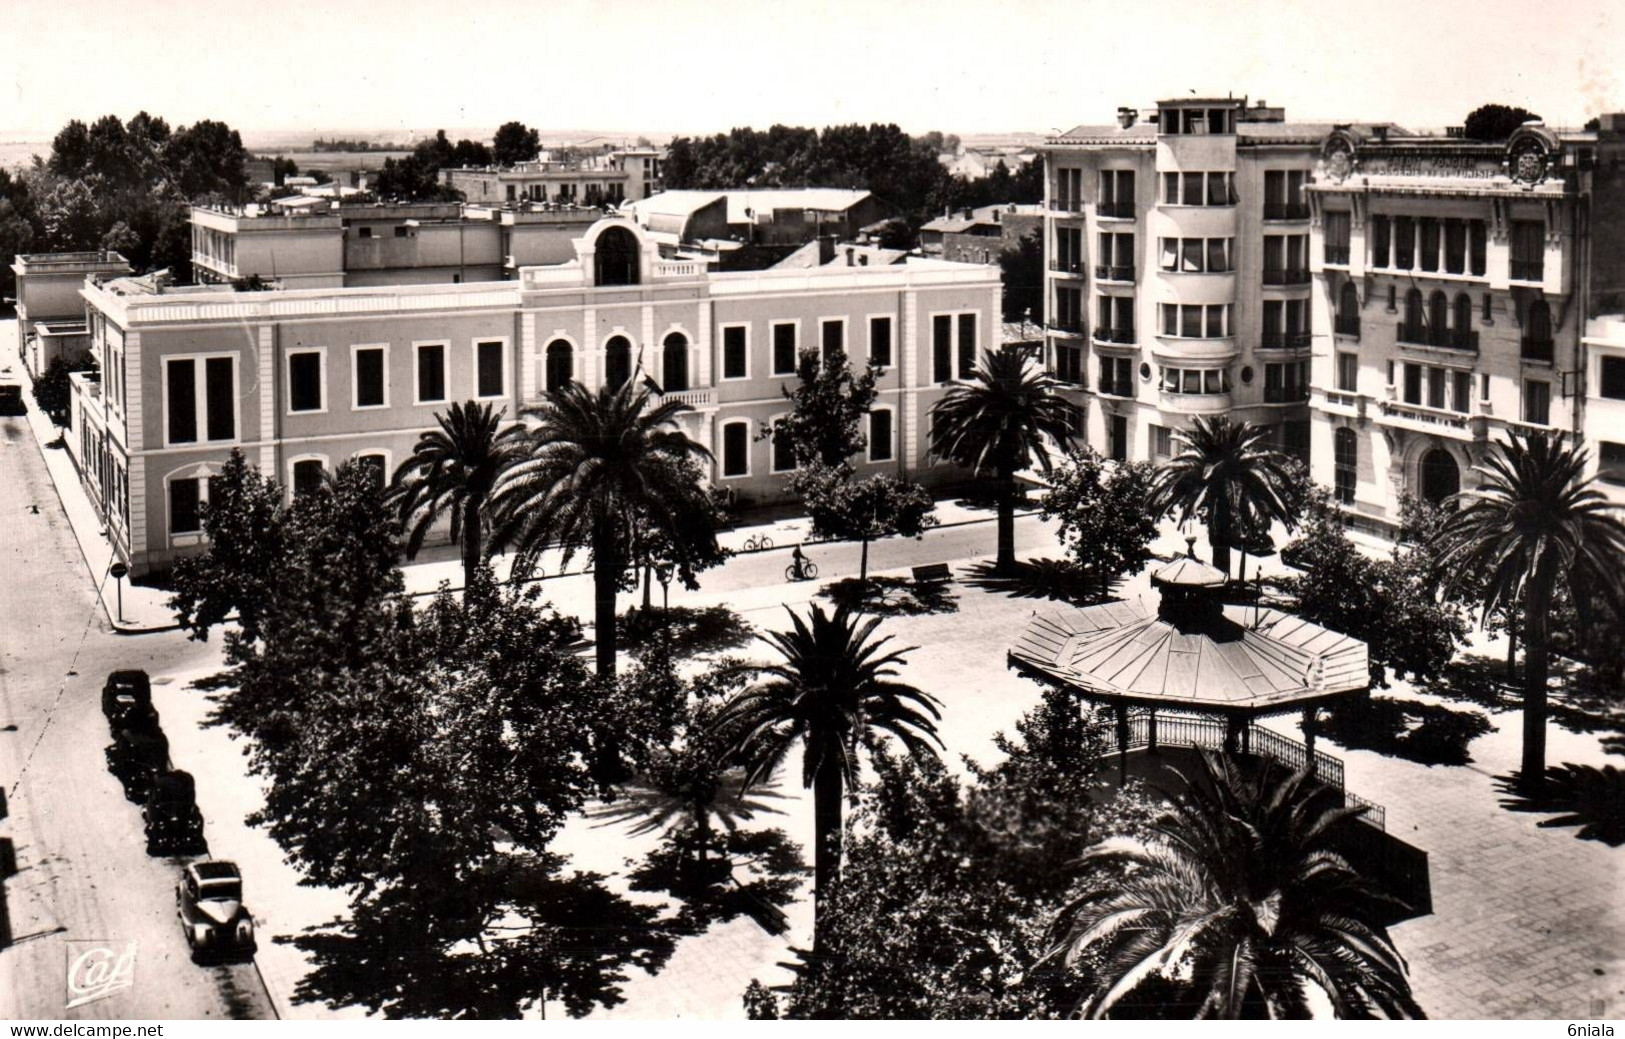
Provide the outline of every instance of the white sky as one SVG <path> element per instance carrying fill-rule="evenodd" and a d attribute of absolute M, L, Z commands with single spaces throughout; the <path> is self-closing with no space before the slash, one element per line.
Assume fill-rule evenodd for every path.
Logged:
<path fill-rule="evenodd" d="M 496 0 L 461 4 L 453 0 L 160 0 L 5 0 L 0 9 L 0 131 L 50 133 L 69 119 L 149 110 L 179 124 L 213 116 L 244 130 L 400 130 L 490 128 L 515 117 L 540 128 L 649 132 L 714 132 L 738 125 L 894 121 L 910 132 L 1038 131 L 1110 121 L 1117 106 L 1190 93 L 1248 95 L 1287 107 L 1288 119 L 1385 118 L 1418 128 L 1455 123 L 1486 100 L 1524 105 L 1556 124 L 1576 125 L 1599 111 L 1625 110 L 1625 2 L 1600 0 L 1280 0 L 1269 2 L 1130 0 L 1005 0 L 982 4 L 946 0 Z"/>

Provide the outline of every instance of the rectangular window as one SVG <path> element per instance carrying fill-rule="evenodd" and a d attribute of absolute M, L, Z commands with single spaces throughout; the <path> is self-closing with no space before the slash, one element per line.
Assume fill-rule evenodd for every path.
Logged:
<path fill-rule="evenodd" d="M 368 347 L 353 349 L 354 408 L 374 408 L 387 406 L 386 351 L 383 347 Z"/>
<path fill-rule="evenodd" d="M 1420 219 L 1420 268 L 1425 271 L 1435 271 L 1439 270 L 1440 232 L 1438 220 L 1428 217 Z"/>
<path fill-rule="evenodd" d="M 722 426 L 722 476 L 727 477 L 738 477 L 748 475 L 749 469 L 749 430 L 747 422 L 730 422 Z"/>
<path fill-rule="evenodd" d="M 1406 270 L 1414 268 L 1415 252 L 1415 228 L 1413 220 L 1409 217 L 1401 216 L 1394 220 L 1394 268 Z"/>
<path fill-rule="evenodd" d="M 316 492 L 322 485 L 325 471 L 324 464 L 320 459 L 304 459 L 293 463 L 293 493 L 295 497 L 301 497 Z"/>
<path fill-rule="evenodd" d="M 1349 262 L 1350 244 L 1350 214 L 1346 212 L 1329 211 L 1324 214 L 1324 263 L 1345 264 Z"/>
<path fill-rule="evenodd" d="M 960 379 L 970 379 L 974 377 L 977 355 L 977 313 L 966 313 L 958 316 L 958 371 Z"/>
<path fill-rule="evenodd" d="M 1371 234 L 1371 262 L 1373 267 L 1384 268 L 1389 266 L 1391 238 L 1389 217 L 1377 215 L 1370 218 Z"/>
<path fill-rule="evenodd" d="M 1460 413 L 1468 413 L 1470 406 L 1472 380 L 1470 372 L 1456 371 L 1453 377 L 1452 409 Z"/>
<path fill-rule="evenodd" d="M 172 479 L 169 484 L 170 530 L 171 535 L 200 533 L 201 529 L 200 503 L 201 499 L 200 480 L 195 478 Z"/>
<path fill-rule="evenodd" d="M 1201 205 L 1204 197 L 1204 175 L 1199 172 L 1185 172 L 1182 176 L 1182 192 L 1181 203 L 1187 205 Z"/>
<path fill-rule="evenodd" d="M 781 428 L 775 423 L 772 434 L 769 438 L 771 470 L 775 473 L 787 472 L 796 468 L 794 449 L 794 442 L 788 431 Z"/>
<path fill-rule="evenodd" d="M 933 382 L 950 382 L 953 377 L 952 336 L 952 315 L 935 315 L 933 319 Z"/>
<path fill-rule="evenodd" d="M 235 359 L 228 357 L 205 359 L 205 404 L 207 411 L 207 420 L 206 424 L 208 439 L 212 441 L 233 440 L 236 436 L 236 394 Z"/>
<path fill-rule="evenodd" d="M 1445 248 L 1445 269 L 1447 273 L 1462 274 L 1466 272 L 1467 248 L 1467 226 L 1464 221 L 1457 219 L 1445 220 L 1444 234 Z"/>
<path fill-rule="evenodd" d="M 505 390 L 504 359 L 504 344 L 500 341 L 484 341 L 476 343 L 476 396 L 482 398 L 499 397 L 503 395 Z"/>
<path fill-rule="evenodd" d="M 1625 357 L 1605 356 L 1599 358 L 1599 394 L 1603 397 L 1612 399 L 1625 400 Z"/>
<path fill-rule="evenodd" d="M 869 460 L 873 462 L 889 461 L 893 459 L 892 411 L 888 410 L 879 409 L 869 412 L 868 453 Z"/>
<path fill-rule="evenodd" d="M 194 360 L 190 358 L 168 360 L 167 365 L 166 403 L 168 410 L 168 442 L 173 443 L 195 443 L 198 438 L 196 387 L 196 370 Z"/>
<path fill-rule="evenodd" d="M 869 318 L 869 359 L 871 363 L 885 367 L 892 366 L 892 319 L 889 315 Z"/>
<path fill-rule="evenodd" d="M 416 361 L 417 403 L 440 403 L 446 400 L 445 346 L 441 344 L 425 344 L 416 347 Z"/>
<path fill-rule="evenodd" d="M 722 378 L 727 379 L 742 379 L 748 376 L 748 327 L 741 325 L 722 327 Z"/>
<path fill-rule="evenodd" d="M 1160 242 L 1160 257 L 1159 261 L 1161 269 L 1167 271 L 1173 271 L 1178 269 L 1178 261 L 1179 239 L 1175 238 L 1162 238 Z"/>
<path fill-rule="evenodd" d="M 1180 174 L 1176 172 L 1163 172 L 1163 202 L 1172 205 L 1180 204 Z"/>
<path fill-rule="evenodd" d="M 1151 427 L 1153 436 L 1154 454 L 1157 459 L 1169 459 L 1172 455 L 1172 447 L 1171 430 L 1167 427 L 1154 425 Z"/>
<path fill-rule="evenodd" d="M 1428 374 L 1428 388 L 1427 401 L 1429 407 L 1442 410 L 1445 406 L 1446 370 L 1438 368 L 1430 368 Z"/>
<path fill-rule="evenodd" d="M 1418 405 L 1422 403 L 1422 366 L 1406 362 L 1404 366 L 1404 401 L 1409 404 Z"/>
<path fill-rule="evenodd" d="M 1358 370 L 1358 354 L 1346 352 L 1340 352 L 1337 356 L 1337 389 L 1346 392 L 1357 392 Z"/>
<path fill-rule="evenodd" d="M 834 354 L 844 354 L 845 350 L 844 337 L 845 325 L 843 320 L 824 320 L 821 324 L 821 347 L 824 358 Z"/>
<path fill-rule="evenodd" d="M 1475 276 L 1483 276 L 1486 272 L 1486 227 L 1483 220 L 1471 220 L 1469 224 L 1469 234 L 1470 272 Z"/>
<path fill-rule="evenodd" d="M 1203 306 L 1199 305 L 1188 305 L 1181 306 L 1181 335 L 1185 337 L 1200 337 L 1202 333 Z"/>
<path fill-rule="evenodd" d="M 1598 457 L 1599 465 L 1598 475 L 1601 479 L 1613 483 L 1625 483 L 1625 444 L 1600 440 Z"/>
<path fill-rule="evenodd" d="M 1230 240 L 1225 238 L 1213 238 L 1207 240 L 1208 253 L 1206 270 L 1210 272 L 1226 272 L 1231 269 L 1229 253 L 1229 246 Z"/>
<path fill-rule="evenodd" d="M 798 341 L 798 324 L 794 322 L 783 322 L 772 325 L 773 341 L 773 353 L 772 376 L 796 375 Z"/>
<path fill-rule="evenodd" d="M 1549 425 L 1550 385 L 1547 381 L 1527 380 L 1524 382 L 1523 411 L 1523 422 L 1541 425 Z"/>
<path fill-rule="evenodd" d="M 1190 238 L 1182 239 L 1181 260 L 1181 272 L 1203 272 L 1203 240 L 1198 238 Z"/>
<path fill-rule="evenodd" d="M 1511 260 L 1510 276 L 1513 280 L 1528 281 L 1543 281 L 1544 237 L 1545 231 L 1543 221 L 1512 221 L 1510 234 Z"/>

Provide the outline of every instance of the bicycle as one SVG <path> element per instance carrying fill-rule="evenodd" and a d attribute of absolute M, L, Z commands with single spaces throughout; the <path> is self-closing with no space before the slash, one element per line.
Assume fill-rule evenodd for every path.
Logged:
<path fill-rule="evenodd" d="M 786 580 L 791 582 L 815 579 L 818 573 L 818 567 L 810 561 L 806 561 L 802 565 L 798 574 L 796 565 L 793 563 L 786 568 L 785 574 Z"/>
<path fill-rule="evenodd" d="M 775 546 L 772 539 L 765 534 L 757 534 L 746 538 L 743 547 L 746 552 L 770 550 Z"/>

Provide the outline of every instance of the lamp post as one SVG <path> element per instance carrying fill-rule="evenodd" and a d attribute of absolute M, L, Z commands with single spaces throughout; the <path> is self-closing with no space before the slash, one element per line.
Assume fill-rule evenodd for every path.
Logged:
<path fill-rule="evenodd" d="M 117 620 L 121 623 L 123 622 L 122 611 L 122 580 L 128 575 L 128 566 L 121 561 L 114 561 L 109 568 L 110 575 L 115 579 L 117 599 Z"/>

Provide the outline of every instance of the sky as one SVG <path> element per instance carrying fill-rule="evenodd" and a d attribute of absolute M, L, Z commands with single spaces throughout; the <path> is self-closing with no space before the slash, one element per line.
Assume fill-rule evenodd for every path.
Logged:
<path fill-rule="evenodd" d="M 1118 105 L 1145 107 L 1165 97 L 1246 95 L 1286 107 L 1288 119 L 1386 119 L 1417 129 L 1456 124 L 1478 103 L 1496 101 L 1528 107 L 1555 125 L 1577 125 L 1600 111 L 1625 111 L 1625 5 L 1615 0 L 1279 0 L 1268 3 L 1061 0 L 966 3 L 955 0 L 494 0 L 465 4 L 436 0 L 280 0 L 270 3 L 229 0 L 6 0 L 0 19 L 0 140 L 52 134 L 67 120 L 148 110 L 176 124 L 214 117 L 244 131 L 487 129 L 514 118 L 543 129 L 591 129 L 653 134 L 715 132 L 746 125 L 894 122 L 910 132 L 1047 132 L 1111 120 Z"/>

